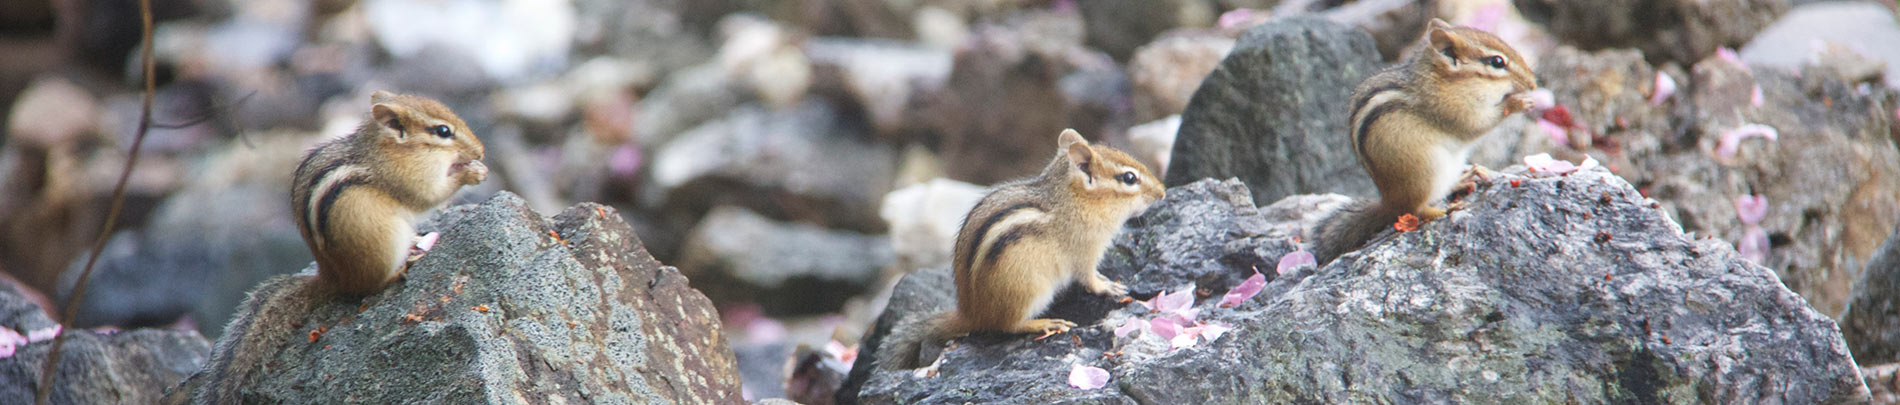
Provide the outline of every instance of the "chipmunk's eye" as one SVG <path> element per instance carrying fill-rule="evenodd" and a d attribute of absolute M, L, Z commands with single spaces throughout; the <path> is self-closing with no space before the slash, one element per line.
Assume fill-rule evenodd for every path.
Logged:
<path fill-rule="evenodd" d="M 1507 65 L 1506 60 L 1500 56 L 1492 55 L 1494 56 L 1489 56 L 1483 59 L 1484 62 L 1491 67 L 1499 69 L 1505 69 Z"/>
<path fill-rule="evenodd" d="M 429 129 L 431 133 L 439 137 L 446 138 L 452 138 L 454 134 L 451 128 L 445 125 L 437 125 Z"/>
<path fill-rule="evenodd" d="M 1132 171 L 1125 171 L 1116 176 L 1116 179 L 1122 183 L 1128 185 L 1135 185 L 1139 180 L 1138 175 Z"/>

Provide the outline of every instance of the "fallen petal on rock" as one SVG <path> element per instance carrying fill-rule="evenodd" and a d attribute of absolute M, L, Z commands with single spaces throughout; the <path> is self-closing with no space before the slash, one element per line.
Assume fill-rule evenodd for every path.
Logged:
<path fill-rule="evenodd" d="M 1097 367 L 1076 364 L 1072 369 L 1069 375 L 1069 384 L 1076 388 L 1084 390 L 1091 390 L 1101 388 L 1106 385 L 1109 378 L 1108 372 L 1104 369 Z"/>
<path fill-rule="evenodd" d="M 1662 72 L 1656 72 L 1655 87 L 1649 99 L 1650 105 L 1660 105 L 1662 101 L 1672 96 L 1677 91 L 1677 85 L 1673 78 Z"/>
<path fill-rule="evenodd" d="M 1717 152 L 1722 157 L 1726 158 L 1734 156 L 1739 147 L 1739 143 L 1749 137 L 1762 137 L 1772 140 L 1778 139 L 1778 131 L 1774 128 L 1766 125 L 1756 124 L 1747 124 L 1723 133 L 1718 142 Z"/>
<path fill-rule="evenodd" d="M 1767 206 L 1765 196 L 1757 194 L 1758 195 L 1746 195 L 1736 197 L 1735 204 L 1739 218 L 1746 224 L 1757 224 L 1765 217 Z"/>

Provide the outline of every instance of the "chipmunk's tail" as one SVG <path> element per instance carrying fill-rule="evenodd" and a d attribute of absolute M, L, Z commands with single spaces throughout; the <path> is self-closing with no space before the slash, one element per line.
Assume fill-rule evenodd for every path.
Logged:
<path fill-rule="evenodd" d="M 900 323 L 892 329 L 891 338 L 881 351 L 878 362 L 883 369 L 913 369 L 925 366 L 933 362 L 941 353 L 945 344 L 950 339 L 968 333 L 967 329 L 954 311 L 948 311 L 921 318 L 914 318 Z"/>
<path fill-rule="evenodd" d="M 241 389 L 250 385 L 251 375 L 281 349 L 289 339 L 301 339 L 296 333 L 302 325 L 298 321 L 308 313 L 314 302 L 336 294 L 333 290 L 316 281 L 314 277 L 302 277 L 294 275 L 281 275 L 267 280 L 251 291 L 214 346 L 204 369 L 189 378 L 166 397 L 165 403 L 178 403 L 182 400 L 192 403 L 245 403 Z"/>
<path fill-rule="evenodd" d="M 1380 234 L 1393 228 L 1394 223 L 1406 210 L 1387 208 L 1376 200 L 1356 200 L 1322 221 L 1315 227 L 1313 252 L 1319 265 L 1323 266 L 1343 254 L 1360 249 L 1369 241 Z"/>

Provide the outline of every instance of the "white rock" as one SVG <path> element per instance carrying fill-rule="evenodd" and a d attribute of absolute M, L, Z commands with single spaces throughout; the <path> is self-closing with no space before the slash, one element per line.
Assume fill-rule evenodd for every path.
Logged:
<path fill-rule="evenodd" d="M 890 224 L 890 240 L 901 267 L 905 271 L 950 266 L 957 231 L 966 215 L 985 194 L 986 188 L 972 184 L 940 178 L 896 190 L 886 195 L 880 208 L 880 216 Z"/>

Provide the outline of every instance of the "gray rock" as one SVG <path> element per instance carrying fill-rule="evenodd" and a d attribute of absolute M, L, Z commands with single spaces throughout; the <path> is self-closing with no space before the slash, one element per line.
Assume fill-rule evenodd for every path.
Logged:
<path fill-rule="evenodd" d="M 576 24 L 574 46 L 576 53 L 589 56 L 612 55 L 623 59 L 652 64 L 656 71 L 665 73 L 702 63 L 714 54 L 714 46 L 705 35 L 716 17 L 705 17 L 694 8 L 723 8 L 725 1 L 669 0 L 575 0 L 574 5 Z"/>
<path fill-rule="evenodd" d="M 1085 22 L 1087 29 L 1087 42 L 1090 47 L 1102 50 L 1118 60 L 1129 60 L 1137 48 L 1147 44 L 1163 32 L 1179 27 L 1204 28 L 1213 25 L 1217 11 L 1211 1 L 1200 0 L 1097 0 L 1074 2 Z"/>
<path fill-rule="evenodd" d="M 1840 317 L 1841 330 L 1858 363 L 1865 365 L 1900 363 L 1900 237 L 1889 236 L 1886 242 L 1870 260 L 1859 281 L 1854 284 L 1853 293 Z"/>
<path fill-rule="evenodd" d="M 884 226 L 875 211 L 881 197 L 890 191 L 896 171 L 897 153 L 891 145 L 873 141 L 861 122 L 843 119 L 831 104 L 817 99 L 809 99 L 788 110 L 772 110 L 753 103 L 740 107 L 722 119 L 709 122 L 683 134 L 654 153 L 649 183 L 642 189 L 644 200 L 675 220 L 688 221 L 702 217 L 706 210 L 721 203 L 740 205 L 773 218 L 797 220 L 828 227 L 863 232 L 881 232 Z"/>
<path fill-rule="evenodd" d="M 1797 72 L 1768 68 L 1750 68 L 1713 56 L 1692 65 L 1689 72 L 1663 68 L 1678 84 L 1678 93 L 1655 106 L 1646 101 L 1655 90 L 1655 71 L 1628 50 L 1585 53 L 1562 49 L 1548 55 L 1540 69 L 1544 86 L 1552 90 L 1559 105 L 1568 106 L 1581 127 L 1597 134 L 1585 150 L 1661 204 L 1688 231 L 1738 244 L 1748 228 L 1737 216 L 1736 197 L 1759 194 L 1768 201 L 1767 215 L 1758 223 L 1769 241 L 1763 265 L 1777 271 L 1781 280 L 1823 313 L 1839 314 L 1862 267 L 1900 218 L 1900 153 L 1891 139 L 1900 92 L 1839 76 L 1834 70 L 1810 68 Z M 1764 125 L 1778 130 L 1778 139 L 1750 138 L 1736 142 L 1732 155 L 1721 152 L 1724 134 L 1747 125 Z M 1559 148 L 1552 153 L 1580 156 L 1578 150 Z M 1761 90 L 1761 106 L 1754 106 L 1754 89 Z"/>
<path fill-rule="evenodd" d="M 418 227 L 441 229 L 441 242 L 408 270 L 405 279 L 370 297 L 320 299 L 295 318 L 235 322 L 218 344 L 209 365 L 176 390 L 181 395 L 201 395 L 229 384 L 245 402 L 292 403 L 389 402 L 476 402 L 573 401 L 619 403 L 680 402 L 684 403 L 740 402 L 739 379 L 714 308 L 672 268 L 654 261 L 615 210 L 595 204 L 579 204 L 550 219 L 530 211 L 520 198 L 505 192 L 480 205 L 445 209 L 434 222 Z M 233 347 L 258 346 L 262 364 L 245 378 L 229 380 Z M 278 297 L 305 282 L 300 276 L 274 279 L 254 293 L 259 297 Z M 240 313 L 255 314 L 255 302 L 248 302 Z"/>
<path fill-rule="evenodd" d="M 49 399 L 50 403 L 68 404 L 91 403 L 156 403 L 169 388 L 203 365 L 210 349 L 208 342 L 194 331 L 147 329 L 112 332 L 72 329 L 64 332 L 59 369 Z M 9 402 L 29 403 L 37 394 L 53 341 L 43 340 L 22 345 L 8 357 L 0 357 L 0 398 L 7 398 Z M 11 285 L 0 284 L 0 327 L 23 334 L 58 326 L 41 308 L 27 300 Z"/>
<path fill-rule="evenodd" d="M 1370 36 L 1359 30 L 1317 18 L 1293 17 L 1262 24 L 1248 31 L 1189 101 L 1172 152 L 1165 183 L 1178 187 L 1201 179 L 1237 177 L 1251 189 L 1255 201 L 1276 201 L 1289 195 L 1328 192 L 1362 196 L 1374 195 L 1374 186 L 1357 163 L 1347 136 L 1349 99 L 1353 87 L 1379 69 L 1379 55 Z"/>
<path fill-rule="evenodd" d="M 930 116 L 932 129 L 941 137 L 939 148 L 948 178 L 980 185 L 1036 174 L 1055 153 L 1055 137 L 1065 128 L 1073 128 L 1091 140 L 1101 140 L 1133 123 L 1111 121 L 1100 115 L 1102 98 L 1127 97 L 1125 88 L 1115 89 L 1118 70 L 1109 58 L 1081 46 L 1081 21 L 1075 15 L 1051 12 L 1031 12 L 1009 24 L 979 26 L 955 53 L 952 69 L 942 93 L 934 97 Z"/>
<path fill-rule="evenodd" d="M 1794 68 L 1811 63 L 1816 50 L 1814 41 L 1825 41 L 1846 46 L 1885 63 L 1884 75 L 1888 86 L 1900 86 L 1900 48 L 1892 45 L 1900 42 L 1900 22 L 1896 22 L 1891 2 L 1883 6 L 1880 2 L 1851 1 L 1819 2 L 1797 6 L 1738 50 L 1742 60 L 1754 65 Z"/>
<path fill-rule="evenodd" d="M 74 321 L 80 326 L 156 327 L 170 324 L 189 314 L 202 334 L 216 338 L 249 287 L 279 273 L 284 263 L 307 263 L 312 259 L 291 218 L 287 193 L 282 188 L 253 186 L 179 192 L 160 206 L 151 224 L 145 230 L 118 232 L 109 243 L 89 282 L 88 292 L 80 304 L 80 316 Z M 67 297 L 87 257 L 77 257 L 62 279 L 60 297 Z"/>
<path fill-rule="evenodd" d="M 1551 34 L 1564 43 L 1588 50 L 1612 48 L 1637 48 L 1653 63 L 1675 62 L 1687 64 L 1712 55 L 1718 47 L 1738 47 L 1766 28 L 1791 7 L 1789 0 L 1620 0 L 1596 2 L 1577 2 L 1558 0 L 1516 0 L 1512 3 L 1527 19 L 1545 25 Z"/>
<path fill-rule="evenodd" d="M 718 303 L 743 301 L 758 303 L 774 316 L 815 314 L 838 311 L 847 299 L 867 291 L 881 279 L 881 272 L 896 261 L 887 237 L 829 230 L 806 224 L 776 222 L 741 208 L 723 206 L 710 211 L 685 241 L 677 262 L 694 286 Z"/>
<path fill-rule="evenodd" d="M 732 110 L 747 100 L 741 90 L 724 71 L 713 65 L 703 65 L 694 68 L 682 70 L 670 76 L 660 85 L 638 103 L 633 121 L 633 132 L 641 144 L 651 146 L 664 145 L 678 135 L 703 123 L 718 118 L 719 113 Z"/>
<path fill-rule="evenodd" d="M 838 38 L 815 38 L 805 42 L 804 51 L 812 61 L 815 78 L 813 91 L 851 102 L 852 108 L 863 110 L 873 130 L 882 138 L 892 138 L 903 133 L 923 130 L 926 114 L 927 96 L 941 90 L 949 76 L 953 60 L 951 51 L 921 46 L 906 42 L 876 39 Z"/>
<path fill-rule="evenodd" d="M 1779 284 L 1771 270 L 1745 262 L 1724 242 L 1692 240 L 1628 184 L 1599 168 L 1562 176 L 1532 175 L 1511 167 L 1467 198 L 1470 206 L 1412 232 L 1387 235 L 1315 272 L 1302 265 L 1274 278 L 1260 295 L 1233 308 L 1219 308 L 1214 297 L 1198 302 L 1199 320 L 1231 323 L 1237 328 L 1216 339 L 1174 350 L 1147 331 L 1117 339 L 1110 330 L 1130 317 L 1148 317 L 1145 307 L 1104 302 L 1096 316 L 1068 318 L 1083 324 L 1068 335 L 1033 342 L 1030 336 L 975 334 L 947 349 L 936 377 L 915 377 L 910 370 L 874 370 L 876 353 L 861 352 L 855 371 L 865 370 L 859 399 L 868 402 L 1037 402 L 1071 398 L 1081 401 L 1161 403 L 1452 402 L 1717 402 L 1827 403 L 1865 401 L 1868 393 L 1833 322 Z M 947 276 L 923 271 L 901 281 L 889 307 L 865 342 L 867 348 L 884 339 L 892 320 L 950 306 Z M 1068 385 L 1065 377 L 1073 363 L 1104 367 L 1112 373 L 1107 388 L 1083 392 Z M 1130 225 L 1132 234 L 1225 226 L 1220 215 L 1161 225 L 1143 217 Z M 1119 238 L 1109 255 L 1144 257 L 1149 249 Z M 1289 251 L 1269 241 L 1255 245 L 1270 258 Z M 1156 216 L 1190 200 L 1169 198 L 1156 206 Z M 1087 299 L 1058 298 L 1055 308 L 1086 304 Z M 1127 274 L 1116 261 L 1107 261 L 1107 273 Z M 1268 222 L 1275 229 L 1295 229 L 1297 224 Z M 1236 265 L 1228 273 L 1251 272 Z"/>
<path fill-rule="evenodd" d="M 1128 63 L 1128 70 L 1133 89 L 1134 121 L 1148 122 L 1179 114 L 1186 108 L 1195 91 L 1219 63 L 1235 46 L 1236 40 L 1212 33 L 1195 33 L 1165 36 L 1136 50 Z"/>

